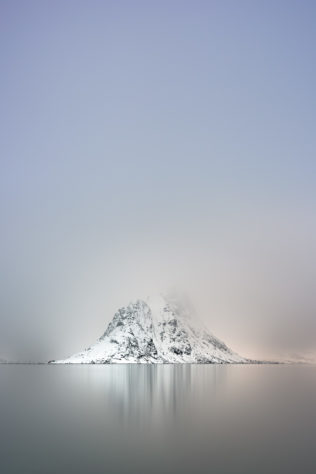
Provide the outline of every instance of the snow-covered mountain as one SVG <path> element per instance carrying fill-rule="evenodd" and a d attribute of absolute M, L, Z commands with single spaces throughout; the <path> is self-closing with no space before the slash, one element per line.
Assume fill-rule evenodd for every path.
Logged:
<path fill-rule="evenodd" d="M 182 305 L 164 297 L 160 296 L 156 298 L 149 298 L 145 301 L 139 300 L 117 311 L 102 337 L 91 347 L 64 360 L 54 361 L 54 363 L 76 364 L 81 363 L 89 364 L 124 363 L 245 363 L 252 362 L 240 356 L 231 350 L 222 342 L 211 334 L 191 317 L 190 312 Z"/>

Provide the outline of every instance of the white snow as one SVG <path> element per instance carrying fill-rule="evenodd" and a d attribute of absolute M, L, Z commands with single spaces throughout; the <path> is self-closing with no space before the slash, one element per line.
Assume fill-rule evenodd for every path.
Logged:
<path fill-rule="evenodd" d="M 94 363 L 98 364 L 109 363 L 246 363 L 250 361 L 233 352 L 222 342 L 207 331 L 202 325 L 197 323 L 186 308 L 174 301 L 161 296 L 157 296 L 131 303 L 126 307 L 120 308 L 113 318 L 103 336 L 91 347 L 64 360 L 55 361 L 54 363 L 67 364 Z"/>

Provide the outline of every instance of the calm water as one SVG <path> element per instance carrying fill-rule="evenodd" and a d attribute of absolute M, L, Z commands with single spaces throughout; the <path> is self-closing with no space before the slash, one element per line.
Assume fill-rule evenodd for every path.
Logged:
<path fill-rule="evenodd" d="M 62 473 L 181 473 L 240 473 L 244 474 L 277 473 L 316 474 L 316 366 L 170 366 L 23 366 L 1 365 L 0 370 L 0 474 L 15 473 L 31 474 Z"/>

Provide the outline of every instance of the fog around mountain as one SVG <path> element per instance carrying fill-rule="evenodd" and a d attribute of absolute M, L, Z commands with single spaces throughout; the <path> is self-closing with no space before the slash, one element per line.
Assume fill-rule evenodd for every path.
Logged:
<path fill-rule="evenodd" d="M 68 2 L 2 2 L 0 6 L 0 45 L 2 72 L 0 79 L 0 222 L 0 355 L 10 360 L 45 360 L 63 358 L 92 344 L 103 332 L 118 308 L 151 295 L 175 290 L 185 294 L 208 329 L 243 356 L 252 358 L 315 359 L 316 310 L 315 137 L 316 109 L 315 4 L 294 2 L 95 2 Z"/>

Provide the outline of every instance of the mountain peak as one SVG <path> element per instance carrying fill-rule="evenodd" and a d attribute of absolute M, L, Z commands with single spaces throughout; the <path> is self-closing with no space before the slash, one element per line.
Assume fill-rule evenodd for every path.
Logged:
<path fill-rule="evenodd" d="M 192 318 L 192 311 L 180 301 L 173 297 L 159 296 L 148 297 L 144 300 L 139 299 L 118 310 L 102 336 L 94 345 L 84 351 L 56 363 L 184 363 L 245 363 L 249 361 L 230 350 L 224 343 L 212 335 Z"/>

